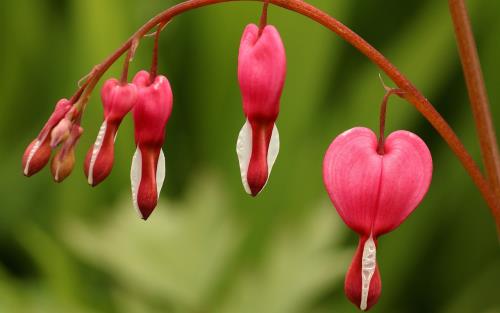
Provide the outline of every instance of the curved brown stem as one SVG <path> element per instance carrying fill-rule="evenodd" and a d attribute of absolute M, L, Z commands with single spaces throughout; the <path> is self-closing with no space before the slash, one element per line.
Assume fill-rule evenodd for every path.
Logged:
<path fill-rule="evenodd" d="M 497 225 L 500 230 L 500 202 L 493 192 L 488 183 L 460 140 L 448 124 L 433 106 L 411 82 L 391 63 L 377 50 L 357 34 L 340 22 L 319 9 L 301 0 L 269 0 L 273 4 L 298 13 L 307 17 L 330 29 L 366 56 L 390 77 L 393 81 L 404 93 L 404 98 L 415 106 L 418 111 L 424 116 L 445 140 L 475 183 L 491 210 Z M 140 39 L 160 23 L 167 23 L 174 17 L 182 13 L 193 9 L 218 3 L 241 1 L 247 0 L 188 0 L 172 7 L 162 12 L 143 25 L 134 35 L 97 67 L 96 71 L 92 77 L 88 86 L 81 98 L 81 103 L 86 103 L 90 94 L 102 75 L 118 58 L 130 48 L 134 39 Z M 262 2 L 267 0 L 250 0 Z"/>

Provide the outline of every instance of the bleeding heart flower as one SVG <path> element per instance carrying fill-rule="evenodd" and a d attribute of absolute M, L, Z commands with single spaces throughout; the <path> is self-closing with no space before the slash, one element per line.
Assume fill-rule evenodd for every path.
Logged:
<path fill-rule="evenodd" d="M 25 176 L 32 176 L 43 168 L 49 161 L 51 153 L 51 134 L 53 130 L 61 121 L 72 106 L 72 102 L 66 99 L 60 99 L 57 103 L 53 112 L 48 120 L 35 140 L 32 141 L 25 151 L 22 161 L 23 172 Z"/>
<path fill-rule="evenodd" d="M 360 240 L 356 253 L 346 276 L 345 285 L 345 292 L 348 298 L 362 310 L 367 310 L 377 302 L 381 291 L 381 281 L 376 259 L 377 237 L 396 229 L 419 204 L 428 190 L 432 176 L 432 158 L 427 146 L 417 135 L 407 131 L 395 131 L 385 139 L 383 155 L 377 152 L 378 139 L 370 129 L 358 127 L 344 132 L 333 141 L 326 154 L 323 165 L 323 179 L 330 198 L 342 219 L 350 228 L 359 234 Z"/>
<path fill-rule="evenodd" d="M 279 135 L 275 122 L 278 116 L 281 96 L 286 74 L 286 59 L 284 47 L 279 34 L 275 27 L 266 25 L 259 36 L 259 29 L 255 24 L 250 24 L 245 29 L 240 43 L 238 63 L 238 76 L 243 102 L 243 109 L 246 117 L 246 121 L 239 134 L 236 151 L 238 156 L 243 185 L 247 193 L 256 196 L 266 184 L 279 150 Z"/>
<path fill-rule="evenodd" d="M 165 158 L 162 149 L 165 133 L 165 127 L 172 110 L 173 98 L 171 88 L 169 82 L 165 76 L 157 75 L 152 82 L 149 72 L 141 71 L 134 78 L 133 83 L 137 86 L 138 96 L 137 101 L 133 109 L 133 116 L 135 128 L 135 140 L 137 148 L 132 161 L 131 176 L 132 194 L 134 207 L 137 209 L 144 220 L 148 218 L 156 206 L 160 191 L 164 182 L 165 174 Z"/>
<path fill-rule="evenodd" d="M 133 84 L 124 84 L 115 79 L 108 79 L 104 85 L 101 92 L 101 96 L 104 109 L 104 120 L 100 128 L 98 135 L 94 144 L 88 151 L 84 165 L 84 171 L 90 185 L 95 186 L 104 180 L 110 173 L 112 169 L 114 160 L 114 144 L 119 126 L 126 114 L 130 111 L 137 101 L 137 87 Z"/>

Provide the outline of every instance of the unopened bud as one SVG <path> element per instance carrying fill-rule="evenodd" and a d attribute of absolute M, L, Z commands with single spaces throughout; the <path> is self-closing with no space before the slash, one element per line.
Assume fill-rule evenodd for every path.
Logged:
<path fill-rule="evenodd" d="M 54 156 L 51 163 L 51 170 L 53 177 L 56 182 L 61 182 L 68 177 L 71 173 L 74 167 L 75 161 L 75 146 L 80 137 L 84 130 L 79 125 L 74 125 L 68 138 Z"/>

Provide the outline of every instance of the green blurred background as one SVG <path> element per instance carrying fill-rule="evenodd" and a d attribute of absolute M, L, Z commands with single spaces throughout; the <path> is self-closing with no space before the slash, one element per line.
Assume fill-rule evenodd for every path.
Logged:
<path fill-rule="evenodd" d="M 28 180 L 21 174 L 21 156 L 28 143 L 36 136 L 59 98 L 71 96 L 79 79 L 110 53 L 151 16 L 177 2 L 165 0 L 1 0 L 0 5 L 0 138 L 1 206 L 0 231 L 0 313 L 49 312 L 147 313 L 166 312 L 193 313 L 298 313 L 357 312 L 343 295 L 343 278 L 357 242 L 356 236 L 343 225 L 329 200 L 322 184 L 321 169 L 323 155 L 332 139 L 346 129 L 360 125 L 376 129 L 383 90 L 378 78 L 379 70 L 347 44 L 322 27 L 294 13 L 271 6 L 270 22 L 279 28 L 287 50 L 288 71 L 279 120 L 281 151 L 266 189 L 254 200 L 243 192 L 235 150 L 236 137 L 244 122 L 236 76 L 237 48 L 245 24 L 258 21 L 261 5 L 251 2 L 221 4 L 192 11 L 175 19 L 161 36 L 160 68 L 171 80 L 175 101 L 166 136 L 167 176 L 159 206 L 147 223 L 138 218 L 132 207 L 129 191 L 129 169 L 134 148 L 131 118 L 126 118 L 118 136 L 114 172 L 95 190 L 87 186 L 82 169 L 83 157 L 97 134 L 103 114 L 98 93 L 93 96 L 82 123 L 86 131 L 77 150 L 78 164 L 72 176 L 60 185 L 54 184 L 47 169 Z M 382 298 L 372 312 L 500 312 L 500 251 L 492 219 L 483 199 L 445 143 L 413 107 L 396 98 L 389 104 L 388 131 L 404 128 L 420 135 L 432 150 L 435 169 L 433 183 L 423 203 L 400 228 L 379 240 L 378 258 L 383 282 Z M 427 0 L 385 1 L 309 0 L 353 28 L 386 55 L 426 94 L 457 132 L 477 161 L 480 157 L 446 2 Z M 470 9 L 498 131 L 500 131 L 500 39 L 500 1 L 470 0 Z M 135 71 L 149 67 L 152 39 L 143 39 L 131 69 Z M 120 75 L 121 60 L 105 77 Z"/>

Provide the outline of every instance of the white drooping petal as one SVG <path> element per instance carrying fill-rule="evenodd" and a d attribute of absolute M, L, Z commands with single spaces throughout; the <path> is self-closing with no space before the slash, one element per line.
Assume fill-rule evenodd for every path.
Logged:
<path fill-rule="evenodd" d="M 365 242 L 363 250 L 362 261 L 362 269 L 361 273 L 362 279 L 362 295 L 360 305 L 360 309 L 364 311 L 366 310 L 371 280 L 376 270 L 376 246 L 374 242 L 372 236 Z"/>
<path fill-rule="evenodd" d="M 159 199 L 160 192 L 162 188 L 165 178 L 166 171 L 165 162 L 165 158 L 163 150 L 161 148 L 160 153 L 160 154 L 158 159 L 156 177 L 157 191 L 157 195 Z"/>
<path fill-rule="evenodd" d="M 279 133 L 275 123 L 274 125 L 270 142 L 268 149 L 267 161 L 268 167 L 268 178 L 269 178 L 272 168 L 275 162 L 279 152 L 280 146 Z"/>
<path fill-rule="evenodd" d="M 107 123 L 108 122 L 104 121 L 101 126 L 94 144 L 90 162 L 88 173 L 88 182 L 91 186 L 93 183 L 93 169 L 98 156 L 102 146 L 107 127 Z"/>
<path fill-rule="evenodd" d="M 28 175 L 30 166 L 30 164 L 35 154 L 39 149 L 42 143 L 42 141 L 41 140 L 37 140 L 31 149 L 29 153 L 24 171 L 24 175 Z"/>
<path fill-rule="evenodd" d="M 245 191 L 249 194 L 251 194 L 251 190 L 248 184 L 247 177 L 247 173 L 252 152 L 252 130 L 250 124 L 247 119 L 245 123 L 240 131 L 237 141 L 236 150 L 238 156 L 241 176 L 242 181 Z"/>
<path fill-rule="evenodd" d="M 137 211 L 140 217 L 143 217 L 139 209 L 137 201 L 138 193 L 142 175 L 142 158 L 141 153 L 139 148 L 137 147 L 132 160 L 131 171 L 130 175 L 131 179 L 131 186 L 133 205 Z"/>

